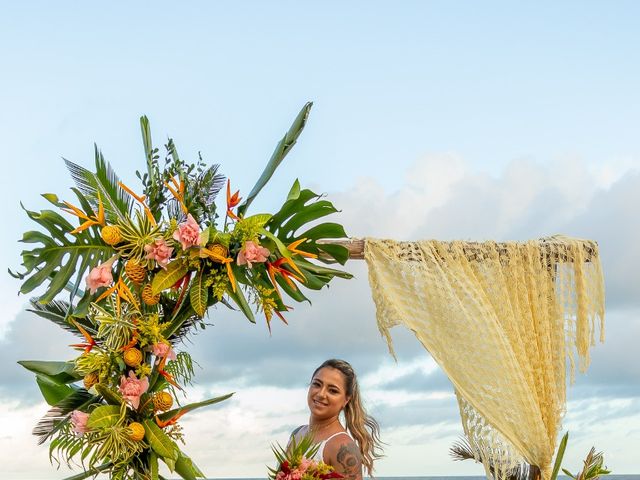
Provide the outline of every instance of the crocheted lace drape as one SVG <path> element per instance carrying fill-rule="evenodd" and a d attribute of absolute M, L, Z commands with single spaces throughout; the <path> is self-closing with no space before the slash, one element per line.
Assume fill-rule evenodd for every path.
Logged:
<path fill-rule="evenodd" d="M 482 460 L 489 476 L 488 464 L 494 468 L 496 477 L 502 477 L 523 460 L 540 468 L 544 478 L 548 478 L 565 404 L 567 360 L 572 379 L 576 362 L 582 372 L 588 367 L 590 346 L 594 344 L 596 326 L 600 328 L 600 341 L 604 341 L 604 284 L 596 242 L 563 237 L 551 238 L 520 243 L 422 241 L 412 242 L 366 239 L 365 254 L 373 297 L 376 305 L 378 326 L 393 352 L 389 328 L 401 324 L 412 331 L 453 383 L 458 400 L 464 430 L 478 460 Z"/>

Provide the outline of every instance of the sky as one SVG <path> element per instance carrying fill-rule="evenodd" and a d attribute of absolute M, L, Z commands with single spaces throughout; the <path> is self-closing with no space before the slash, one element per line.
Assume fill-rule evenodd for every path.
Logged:
<path fill-rule="evenodd" d="M 353 238 L 523 240 L 559 233 L 598 241 L 606 280 L 606 342 L 593 347 L 591 368 L 570 386 L 563 431 L 571 431 L 564 467 L 575 471 L 592 445 L 605 452 L 606 463 L 616 473 L 640 473 L 636 457 L 640 442 L 640 221 L 640 122 L 639 3 L 631 1 L 421 2 L 109 2 L 3 2 L 0 20 L 0 138 L 4 167 L 0 200 L 4 206 L 4 233 L 0 238 L 2 267 L 20 269 L 21 232 L 32 228 L 20 204 L 35 210 L 48 205 L 38 194 L 51 192 L 70 199 L 72 183 L 61 158 L 92 168 L 94 141 L 125 183 L 136 185 L 135 170 L 145 167 L 138 117 L 147 114 L 157 146 L 172 136 L 183 158 L 222 164 L 222 171 L 245 194 L 253 185 L 277 143 L 305 101 L 315 102 L 307 125 L 294 149 L 252 206 L 253 213 L 275 211 L 295 179 L 328 197 L 341 212 L 334 217 Z M 231 400 L 184 418 L 186 450 L 209 477 L 260 477 L 272 461 L 269 444 L 286 442 L 289 431 L 308 420 L 305 393 L 312 370 L 328 357 L 349 359 L 358 373 L 368 411 L 380 422 L 386 457 L 377 464 L 377 475 L 483 475 L 481 465 L 452 461 L 447 450 L 462 434 L 457 404 L 448 379 L 410 333 L 399 328 L 392 331 L 398 360 L 394 362 L 378 332 L 364 262 L 351 260 L 346 267 L 356 278 L 336 281 L 289 314 L 289 325 L 275 324 L 271 337 L 264 324 L 249 324 L 239 312 L 212 308 L 206 328 L 177 349 L 187 349 L 200 366 L 188 400 L 236 391 Z M 18 296 L 19 282 L 7 275 L 0 276 L 0 422 L 0 462 L 9 479 L 52 479 L 46 446 L 38 446 L 29 431 L 46 411 L 33 377 L 15 363 L 23 359 L 65 360 L 73 357 L 68 335 L 24 310 L 29 298 Z M 55 478 L 72 474 L 62 467 Z"/>

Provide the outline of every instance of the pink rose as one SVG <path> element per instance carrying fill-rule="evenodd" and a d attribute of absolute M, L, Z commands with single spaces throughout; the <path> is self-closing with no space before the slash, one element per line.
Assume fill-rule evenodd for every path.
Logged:
<path fill-rule="evenodd" d="M 119 388 L 119 391 L 122 395 L 124 399 L 128 401 L 133 408 L 137 409 L 139 405 L 141 395 L 145 393 L 150 385 L 147 377 L 140 380 L 135 375 L 133 371 L 129 371 L 129 377 L 122 376 Z"/>
<path fill-rule="evenodd" d="M 144 246 L 144 250 L 148 254 L 144 257 L 149 260 L 155 260 L 159 266 L 165 269 L 170 259 L 171 255 L 173 251 L 173 247 L 168 246 L 168 245 L 164 239 L 160 239 L 153 242 Z"/>
<path fill-rule="evenodd" d="M 113 282 L 113 278 L 111 269 L 116 257 L 114 257 L 108 261 L 92 269 L 86 279 L 86 284 L 89 289 L 91 294 L 94 294 L 98 288 L 109 286 Z"/>
<path fill-rule="evenodd" d="M 89 414 L 78 410 L 74 410 L 71 414 L 70 419 L 73 429 L 74 433 L 78 436 L 82 435 L 90 430 L 87 426 L 87 422 L 89 418 Z"/>
<path fill-rule="evenodd" d="M 152 352 L 158 359 L 162 358 L 166 358 L 169 360 L 176 360 L 176 354 L 169 343 L 159 342 L 152 345 Z"/>
<path fill-rule="evenodd" d="M 238 253 L 237 264 L 240 265 L 248 264 L 249 268 L 252 268 L 252 263 L 265 262 L 268 258 L 271 252 L 266 248 L 261 246 L 252 241 L 246 241 L 242 250 Z"/>
<path fill-rule="evenodd" d="M 179 225 L 177 230 L 173 233 L 173 238 L 181 243 L 183 250 L 185 250 L 189 247 L 199 244 L 199 235 L 200 233 L 199 226 L 191 214 L 188 214 L 187 221 Z"/>

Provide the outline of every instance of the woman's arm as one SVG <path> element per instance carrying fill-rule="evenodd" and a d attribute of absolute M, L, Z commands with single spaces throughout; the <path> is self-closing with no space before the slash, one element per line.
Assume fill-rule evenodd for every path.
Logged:
<path fill-rule="evenodd" d="M 342 474 L 346 480 L 362 480 L 362 467 L 361 454 L 357 445 L 352 439 L 345 435 L 340 435 L 329 442 L 325 448 L 325 461 L 332 466 L 333 466 L 336 472 Z"/>

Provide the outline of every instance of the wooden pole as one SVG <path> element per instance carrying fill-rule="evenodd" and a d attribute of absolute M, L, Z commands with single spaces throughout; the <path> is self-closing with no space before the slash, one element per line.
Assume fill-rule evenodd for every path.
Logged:
<path fill-rule="evenodd" d="M 328 240 L 321 240 L 319 243 L 338 245 L 344 246 L 349 250 L 349 260 L 360 260 L 364 259 L 365 239 L 351 238 L 346 239 Z M 483 247 L 481 242 L 467 242 L 465 246 L 465 253 L 470 260 L 475 260 Z M 588 240 L 584 240 L 585 257 L 585 261 L 589 262 L 594 257 L 597 250 L 597 242 Z M 562 241 L 551 238 L 544 239 L 543 243 L 549 246 Z M 556 262 L 566 262 L 567 260 L 562 254 L 558 254 L 557 258 L 553 259 Z M 497 243 L 498 250 L 506 252 L 506 248 L 504 243 Z M 332 261 L 331 257 L 321 253 L 320 259 Z"/>

